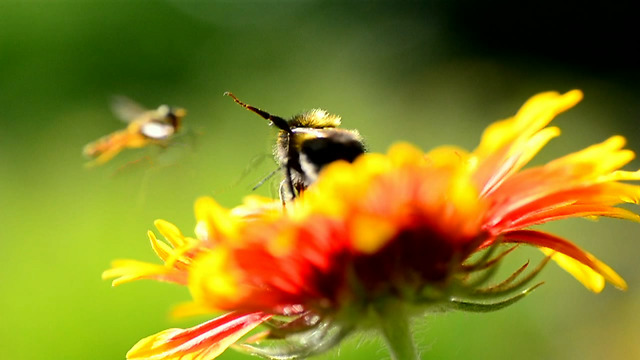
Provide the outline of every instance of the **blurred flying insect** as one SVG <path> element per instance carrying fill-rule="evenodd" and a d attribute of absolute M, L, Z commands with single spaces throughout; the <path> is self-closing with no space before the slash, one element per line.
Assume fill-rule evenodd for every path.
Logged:
<path fill-rule="evenodd" d="M 113 98 L 112 108 L 117 117 L 129 124 L 126 128 L 114 132 L 86 145 L 83 149 L 84 156 L 94 159 L 85 164 L 89 167 L 104 164 L 114 157 L 125 148 L 141 148 L 153 144 L 164 146 L 168 145 L 172 137 L 180 130 L 182 119 L 186 114 L 186 110 L 179 108 L 172 108 L 167 105 L 161 105 L 155 110 L 148 110 L 126 97 L 118 96 Z"/>
<path fill-rule="evenodd" d="M 269 121 L 280 130 L 274 148 L 274 157 L 279 166 L 284 172 L 284 178 L 281 183 L 279 193 L 283 203 L 291 200 L 302 193 L 308 186 L 315 182 L 321 169 L 329 163 L 339 160 L 354 161 L 357 157 L 365 152 L 365 147 L 362 139 L 357 130 L 338 129 L 342 118 L 320 109 L 314 109 L 294 116 L 287 120 L 242 102 L 230 92 L 225 92 L 224 95 L 230 96 L 236 103 Z M 274 171 L 265 180 L 275 173 Z"/>

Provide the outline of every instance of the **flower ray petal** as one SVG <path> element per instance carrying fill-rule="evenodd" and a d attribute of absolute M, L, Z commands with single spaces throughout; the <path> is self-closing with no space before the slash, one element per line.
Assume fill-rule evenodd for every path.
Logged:
<path fill-rule="evenodd" d="M 113 260 L 111 268 L 103 272 L 102 279 L 116 278 L 112 282 L 113 286 L 142 279 L 151 279 L 159 281 L 175 283 L 186 285 L 187 281 L 187 274 L 161 265 L 134 260 L 127 259 Z"/>
<path fill-rule="evenodd" d="M 173 224 L 167 221 L 159 219 L 154 222 L 155 226 L 158 230 L 167 240 L 173 248 L 181 247 L 184 243 L 184 237 L 179 229 Z"/>
<path fill-rule="evenodd" d="M 535 135 L 540 131 L 558 114 L 572 107 L 582 99 L 582 93 L 578 90 L 574 90 L 562 95 L 555 92 L 549 92 L 538 94 L 526 102 L 514 117 L 490 125 L 485 131 L 478 147 L 473 151 L 473 155 L 478 158 L 478 167 L 475 178 L 481 189 L 481 193 L 485 195 L 494 189 L 510 175 L 523 166 L 535 155 L 532 150 L 539 149 L 549 140 L 556 135 L 554 130 L 544 130 L 543 135 Z"/>
<path fill-rule="evenodd" d="M 503 239 L 505 243 L 511 242 L 516 243 L 524 243 L 558 252 L 564 256 L 553 255 L 552 259 L 558 261 L 558 265 L 570 273 L 586 287 L 595 292 L 601 291 L 604 286 L 601 280 L 598 276 L 594 276 L 594 273 L 608 281 L 618 288 L 623 290 L 627 288 L 626 282 L 612 269 L 589 253 L 581 249 L 572 243 L 566 240 L 553 235 L 537 231 L 529 230 L 519 230 L 506 233 Z M 592 272 L 588 271 L 589 267 Z"/>
<path fill-rule="evenodd" d="M 127 354 L 127 359 L 132 360 L 208 360 L 213 359 L 246 334 L 272 316 L 259 312 L 254 313 L 229 313 L 204 323 L 188 329 L 168 329 L 139 341 Z"/>

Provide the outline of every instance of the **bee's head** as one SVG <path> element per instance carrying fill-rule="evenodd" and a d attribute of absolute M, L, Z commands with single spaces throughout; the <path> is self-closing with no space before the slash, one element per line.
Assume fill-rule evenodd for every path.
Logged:
<path fill-rule="evenodd" d="M 160 105 L 156 111 L 158 115 L 158 118 L 163 120 L 167 122 L 176 130 L 180 127 L 182 118 L 186 116 L 186 110 L 183 108 L 173 108 L 167 105 Z"/>
<path fill-rule="evenodd" d="M 169 113 L 168 117 L 171 121 L 172 124 L 177 131 L 180 126 L 181 126 L 182 118 L 186 116 L 187 112 L 184 108 L 172 108 L 170 112 Z"/>

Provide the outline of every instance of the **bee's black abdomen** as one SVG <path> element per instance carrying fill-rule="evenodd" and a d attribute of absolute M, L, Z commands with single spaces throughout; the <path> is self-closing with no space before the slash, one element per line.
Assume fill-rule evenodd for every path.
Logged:
<path fill-rule="evenodd" d="M 301 148 L 301 153 L 305 155 L 310 163 L 316 166 L 318 170 L 330 163 L 339 160 L 345 160 L 352 163 L 357 157 L 365 152 L 364 146 L 360 140 L 347 133 L 344 134 L 335 134 L 330 137 L 308 139 L 303 142 Z"/>

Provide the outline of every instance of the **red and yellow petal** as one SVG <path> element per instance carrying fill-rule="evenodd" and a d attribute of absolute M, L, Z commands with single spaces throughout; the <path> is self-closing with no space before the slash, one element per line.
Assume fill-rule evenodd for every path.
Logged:
<path fill-rule="evenodd" d="M 139 341 L 127 354 L 128 360 L 210 360 L 215 358 L 253 329 L 272 316 L 261 312 L 249 313 L 236 313 L 232 312 L 191 328 L 187 329 L 168 329 Z"/>
<path fill-rule="evenodd" d="M 524 243 L 540 247 L 547 255 L 558 252 L 552 255 L 552 259 L 557 261 L 560 266 L 575 277 L 589 289 L 595 292 L 599 292 L 603 289 L 605 280 L 617 287 L 623 290 L 627 288 L 626 282 L 614 271 L 608 266 L 596 258 L 591 254 L 581 249 L 574 244 L 566 240 L 543 232 L 528 230 L 520 230 L 507 233 L 503 235 L 503 242 L 508 243 Z"/>
<path fill-rule="evenodd" d="M 572 107 L 582 99 L 582 93 L 578 90 L 574 90 L 562 95 L 555 92 L 549 92 L 538 94 L 526 102 L 514 117 L 490 125 L 483 134 L 480 144 L 472 153 L 477 160 L 477 168 L 474 175 L 474 180 L 478 184 L 481 194 L 485 196 L 500 186 L 504 180 L 519 170 L 552 138 L 558 135 L 557 129 L 551 128 L 543 130 L 556 115 Z"/>

